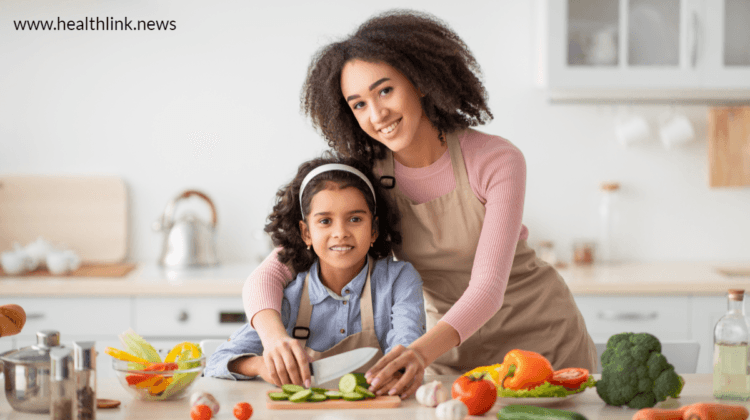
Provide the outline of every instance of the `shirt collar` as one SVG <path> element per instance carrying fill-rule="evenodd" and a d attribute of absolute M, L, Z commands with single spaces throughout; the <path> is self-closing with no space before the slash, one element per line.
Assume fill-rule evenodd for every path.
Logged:
<path fill-rule="evenodd" d="M 317 304 L 329 297 L 340 300 L 343 300 L 332 291 L 322 284 L 319 277 L 319 265 L 317 259 L 311 267 L 309 271 L 310 276 L 308 290 L 311 304 Z M 346 290 L 350 291 L 349 296 L 356 295 L 358 297 L 363 289 L 369 267 L 369 258 L 366 258 L 366 263 L 360 272 L 347 284 L 342 289 L 342 296 L 347 297 Z"/>

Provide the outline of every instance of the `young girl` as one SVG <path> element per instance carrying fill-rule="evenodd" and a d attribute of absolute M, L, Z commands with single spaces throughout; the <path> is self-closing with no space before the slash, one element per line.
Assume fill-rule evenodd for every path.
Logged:
<path fill-rule="evenodd" d="M 596 369 L 596 348 L 568 287 L 554 268 L 540 260 L 527 244 L 528 230 L 522 223 L 527 165 L 521 152 L 508 140 L 469 128 L 492 120 L 476 61 L 464 43 L 447 25 L 427 14 L 396 10 L 371 18 L 347 38 L 324 47 L 314 56 L 302 92 L 302 108 L 335 151 L 370 162 L 396 203 L 401 217 L 402 244 L 395 256 L 413 264 L 423 278 L 428 331 L 408 347 L 396 346 L 367 373 L 372 391 L 406 397 L 416 392 L 428 367 L 431 374 L 459 374 L 479 366 L 500 363 L 508 351 L 517 348 L 542 353 L 556 369 L 571 367 Z M 273 259 L 267 259 L 248 279 L 245 288 L 256 293 L 244 293 L 246 315 L 262 337 L 267 357 L 286 362 L 281 371 L 293 370 L 298 361 L 279 321 L 281 289 L 292 273 Z M 392 374 L 405 367 L 405 374 L 391 387 Z"/>
<path fill-rule="evenodd" d="M 275 245 L 282 248 L 278 254 L 278 262 L 300 274 L 284 288 L 281 317 L 285 330 L 307 352 L 296 357 L 316 360 L 360 347 L 375 347 L 383 350 L 359 371 L 363 372 L 370 367 L 386 352 L 398 345 L 408 346 L 425 332 L 424 308 L 420 277 L 411 264 L 392 260 L 391 253 L 393 245 L 400 243 L 400 235 L 394 228 L 397 216 L 365 167 L 351 159 L 339 159 L 329 156 L 303 163 L 293 181 L 281 189 L 265 230 L 270 233 Z M 247 324 L 230 336 L 209 359 L 204 375 L 233 379 L 246 379 L 259 375 L 268 382 L 282 385 L 268 373 L 277 369 L 275 365 L 268 366 L 263 357 L 264 351 L 259 334 Z M 309 378 L 309 368 L 305 362 L 302 367 Z"/>

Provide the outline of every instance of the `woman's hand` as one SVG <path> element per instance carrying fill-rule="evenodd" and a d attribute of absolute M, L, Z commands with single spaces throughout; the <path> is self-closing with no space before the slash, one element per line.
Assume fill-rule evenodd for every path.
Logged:
<path fill-rule="evenodd" d="M 425 372 L 426 365 L 423 357 L 411 348 L 407 348 L 401 345 L 397 345 L 387 354 L 382 357 L 373 367 L 369 369 L 365 376 L 370 384 L 370 390 L 378 395 L 382 395 L 386 393 L 389 395 L 399 395 L 401 399 L 405 399 L 414 394 L 422 384 Z M 404 372 L 399 376 L 399 370 L 403 368 Z"/>
<path fill-rule="evenodd" d="M 298 340 L 288 336 L 272 339 L 267 343 L 264 342 L 264 350 L 263 357 L 266 371 L 269 379 L 263 376 L 263 379 L 278 386 L 291 383 L 308 387 L 310 386 L 311 376 L 309 366 L 310 360 L 305 350 L 303 349 Z"/>

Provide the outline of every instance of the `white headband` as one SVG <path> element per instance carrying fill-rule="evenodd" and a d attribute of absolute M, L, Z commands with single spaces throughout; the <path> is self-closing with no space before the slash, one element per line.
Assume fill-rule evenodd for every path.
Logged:
<path fill-rule="evenodd" d="M 374 204 L 376 204 L 376 198 L 373 186 L 364 174 L 355 168 L 348 165 L 340 164 L 325 164 L 314 169 L 306 175 L 301 184 L 299 196 L 300 202 L 300 206 L 302 206 L 302 199 L 303 193 L 308 183 L 316 176 L 324 172 L 339 170 L 351 173 L 356 175 L 364 181 L 369 187 L 372 193 Z"/>

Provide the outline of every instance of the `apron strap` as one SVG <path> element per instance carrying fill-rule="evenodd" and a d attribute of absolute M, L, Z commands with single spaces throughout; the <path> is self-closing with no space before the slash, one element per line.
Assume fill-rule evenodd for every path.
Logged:
<path fill-rule="evenodd" d="M 470 187 L 468 179 L 468 175 L 460 146 L 457 132 L 452 132 L 445 135 L 448 146 L 455 179 L 457 187 Z"/>
<path fill-rule="evenodd" d="M 302 347 L 305 348 L 310 335 L 310 331 L 309 327 L 311 318 L 312 306 L 310 302 L 309 295 L 308 280 L 310 276 L 309 270 L 305 277 L 297 319 L 292 334 L 293 338 L 298 339 Z M 368 255 L 368 270 L 364 286 L 360 298 L 360 305 L 361 327 L 362 332 L 369 330 L 374 330 L 374 321 L 371 291 L 371 274 L 373 270 L 374 262 L 373 258 Z"/>

